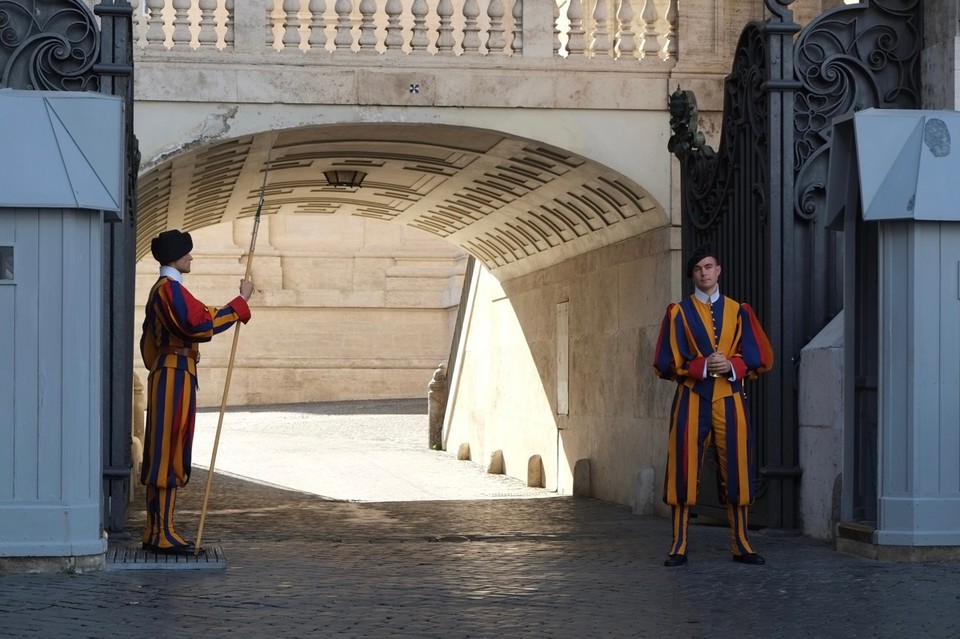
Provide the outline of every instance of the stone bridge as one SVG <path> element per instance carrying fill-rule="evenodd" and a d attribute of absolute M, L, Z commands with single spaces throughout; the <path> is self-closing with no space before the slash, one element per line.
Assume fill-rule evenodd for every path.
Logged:
<path fill-rule="evenodd" d="M 663 136 L 667 130 L 666 98 L 677 61 L 677 1 L 600 3 L 589 13 L 578 0 L 561 13 L 559 6 L 532 2 L 469 2 L 433 1 L 349 2 L 148 0 L 136 24 L 136 128 L 142 155 L 138 255 L 145 255 L 149 238 L 164 227 L 192 229 L 251 215 L 257 206 L 263 170 L 272 151 L 264 213 L 314 213 L 361 216 L 407 224 L 458 245 L 504 280 L 667 224 L 670 164 Z M 363 188 L 332 187 L 323 175 L 332 169 L 364 172 Z"/>

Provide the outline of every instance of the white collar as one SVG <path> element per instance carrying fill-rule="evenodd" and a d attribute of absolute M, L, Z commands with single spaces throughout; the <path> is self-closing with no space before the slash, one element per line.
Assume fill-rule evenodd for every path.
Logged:
<path fill-rule="evenodd" d="M 704 293 L 699 289 L 695 287 L 694 294 L 695 298 L 703 303 L 708 304 L 712 304 L 717 302 L 720 297 L 720 291 L 718 285 L 712 295 L 708 295 Z"/>
<path fill-rule="evenodd" d="M 182 284 L 183 282 L 183 278 L 182 274 L 175 268 L 165 265 L 161 265 L 159 273 L 160 277 L 167 277 L 176 281 Z"/>

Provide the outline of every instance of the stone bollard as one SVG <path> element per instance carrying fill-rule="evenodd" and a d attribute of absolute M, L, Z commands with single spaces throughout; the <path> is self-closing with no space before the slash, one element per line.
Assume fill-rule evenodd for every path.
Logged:
<path fill-rule="evenodd" d="M 459 446 L 458 450 L 457 459 L 463 461 L 467 461 L 471 460 L 470 445 L 466 441 Z"/>
<path fill-rule="evenodd" d="M 431 450 L 442 450 L 443 446 L 442 439 L 442 432 L 447 396 L 446 363 L 440 363 L 435 371 L 432 379 L 428 384 L 428 420 L 429 425 L 428 444 Z"/>
<path fill-rule="evenodd" d="M 530 487 L 545 487 L 544 478 L 544 470 L 541 455 L 532 455 L 528 461 L 527 484 Z"/>
<path fill-rule="evenodd" d="M 487 473 L 492 474 L 504 474 L 504 462 L 502 450 L 495 450 L 491 456 L 490 462 L 487 469 Z"/>
<path fill-rule="evenodd" d="M 590 459 L 581 459 L 576 461 L 574 468 L 573 481 L 573 495 L 576 497 L 591 497 Z"/>
<path fill-rule="evenodd" d="M 638 515 L 652 515 L 654 511 L 655 476 L 653 467 L 646 467 L 638 470 L 635 476 L 635 498 L 633 510 L 633 514 Z"/>
<path fill-rule="evenodd" d="M 131 449 L 132 466 L 131 471 L 131 487 L 129 491 L 129 498 L 132 503 L 134 497 L 134 486 L 139 482 L 141 466 L 143 459 L 143 441 L 145 434 L 145 420 L 146 402 L 143 385 L 138 375 L 133 374 L 133 387 L 134 391 L 133 398 Z"/>

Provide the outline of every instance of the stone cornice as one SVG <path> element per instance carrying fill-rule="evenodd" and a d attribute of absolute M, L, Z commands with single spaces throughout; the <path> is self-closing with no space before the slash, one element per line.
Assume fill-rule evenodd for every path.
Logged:
<path fill-rule="evenodd" d="M 135 97 L 136 101 L 375 105 L 392 106 L 493 107 L 636 110 L 664 110 L 669 90 L 678 82 L 703 94 L 704 111 L 722 108 L 722 102 L 713 103 L 711 96 L 722 97 L 722 73 L 675 73 L 661 65 L 645 70 L 644 65 L 613 61 L 600 65 L 567 64 L 553 60 L 542 60 L 516 67 L 474 59 L 469 65 L 439 64 L 435 58 L 414 64 L 403 58 L 403 66 L 379 64 L 358 67 L 356 55 L 341 59 L 331 56 L 322 61 L 293 56 L 269 57 L 258 55 L 236 55 L 227 63 L 223 60 L 177 60 L 168 56 L 154 59 L 145 56 L 137 61 Z"/>

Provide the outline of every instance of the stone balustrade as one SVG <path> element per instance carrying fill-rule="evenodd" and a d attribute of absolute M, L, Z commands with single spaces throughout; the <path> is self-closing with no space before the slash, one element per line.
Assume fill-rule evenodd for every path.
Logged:
<path fill-rule="evenodd" d="M 370 54 L 386 56 L 445 56 L 453 58 L 563 58 L 600 63 L 605 60 L 632 60 L 671 66 L 677 59 L 678 0 L 422 0 L 145 0 L 135 18 L 136 41 L 141 52 L 203 51 L 316 55 Z"/>

